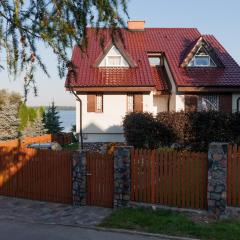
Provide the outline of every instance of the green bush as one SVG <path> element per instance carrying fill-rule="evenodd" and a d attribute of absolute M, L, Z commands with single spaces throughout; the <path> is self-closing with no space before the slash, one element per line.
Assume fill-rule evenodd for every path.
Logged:
<path fill-rule="evenodd" d="M 160 113 L 154 118 L 152 114 L 146 113 L 132 113 L 125 116 L 124 123 L 124 130 L 126 139 L 129 145 L 139 148 L 156 148 L 164 146 L 169 146 L 175 142 L 180 148 L 188 148 L 197 151 L 207 151 L 209 143 L 216 141 L 219 142 L 232 142 L 239 143 L 240 139 L 240 113 L 227 113 L 210 111 L 212 112 L 191 112 L 187 113 L 183 112 L 166 112 Z"/>
<path fill-rule="evenodd" d="M 128 144 L 133 146 L 137 148 L 148 148 L 152 149 L 171 144 L 171 140 L 175 137 L 172 136 L 173 134 L 170 129 L 169 129 L 163 124 L 155 119 L 152 114 L 147 112 L 143 113 L 135 112 L 137 113 L 131 113 L 125 116 L 123 123 L 125 135 Z"/>
<path fill-rule="evenodd" d="M 175 134 L 176 138 L 176 142 L 180 143 L 182 147 L 189 148 L 198 151 L 207 151 L 209 143 L 214 142 L 238 142 L 240 134 L 240 113 L 227 113 L 221 112 L 211 111 L 209 112 L 191 112 L 187 113 L 183 112 L 159 113 L 157 116 L 157 121 L 161 122 L 171 129 Z"/>

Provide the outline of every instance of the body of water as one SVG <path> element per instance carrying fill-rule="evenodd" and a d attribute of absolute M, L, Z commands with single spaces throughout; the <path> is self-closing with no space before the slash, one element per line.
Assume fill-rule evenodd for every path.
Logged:
<path fill-rule="evenodd" d="M 73 127 L 71 126 L 76 124 L 76 111 L 68 111 L 60 110 L 59 113 L 61 123 L 62 121 L 62 125 L 64 128 L 64 132 L 69 132 L 71 129 Z"/>

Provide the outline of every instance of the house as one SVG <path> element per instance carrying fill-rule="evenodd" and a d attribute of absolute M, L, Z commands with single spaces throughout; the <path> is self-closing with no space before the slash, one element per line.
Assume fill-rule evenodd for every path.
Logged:
<path fill-rule="evenodd" d="M 121 39 L 111 37 L 111 29 L 101 29 L 97 36 L 96 29 L 88 28 L 88 49 L 83 53 L 77 45 L 73 51 L 72 59 L 73 67 L 69 70 L 65 86 L 68 91 L 72 91 L 78 98 L 76 102 L 77 106 L 77 132 L 82 124 L 83 137 L 85 142 L 120 142 L 124 141 L 122 125 L 122 120 L 126 113 L 134 111 L 147 111 L 156 114 L 162 111 L 199 111 L 212 109 L 227 112 L 240 111 L 240 67 L 213 35 L 202 35 L 196 28 L 144 28 L 144 21 L 128 21 L 128 29 L 121 29 Z M 104 44 L 98 43 L 103 36 Z"/>

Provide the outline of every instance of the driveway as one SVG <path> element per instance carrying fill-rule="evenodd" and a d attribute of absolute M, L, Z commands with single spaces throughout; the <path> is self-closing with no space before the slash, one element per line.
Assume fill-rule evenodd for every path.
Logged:
<path fill-rule="evenodd" d="M 45 240 L 101 240 L 151 240 L 158 239 L 160 240 L 167 239 L 169 238 L 160 238 L 144 236 L 132 234 L 122 233 L 107 231 L 102 231 L 84 228 L 54 225 L 49 225 L 18 222 L 6 220 L 0 220 L 0 234 L 1 232 L 0 240 L 24 240 L 29 239 L 40 240 L 44 239 Z"/>
<path fill-rule="evenodd" d="M 88 207 L 90 206 L 82 207 L 76 207 L 69 205 L 63 204 L 34 201 L 16 198 L 11 198 L 0 196 L 0 220 L 11 220 L 22 221 L 32 223 L 41 223 L 58 224 L 76 226 L 83 226 L 81 225 L 92 226 L 96 225 L 99 223 L 113 211 L 112 209 L 97 207 Z"/>

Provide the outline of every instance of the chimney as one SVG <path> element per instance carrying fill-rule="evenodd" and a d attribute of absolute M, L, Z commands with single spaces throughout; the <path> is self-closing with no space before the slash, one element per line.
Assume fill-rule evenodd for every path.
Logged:
<path fill-rule="evenodd" d="M 145 27 L 144 28 L 145 22 L 146 21 L 140 20 L 138 21 L 128 21 L 128 29 L 131 31 L 144 31 Z"/>

